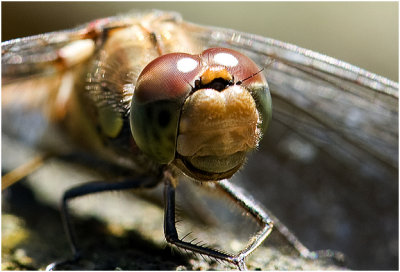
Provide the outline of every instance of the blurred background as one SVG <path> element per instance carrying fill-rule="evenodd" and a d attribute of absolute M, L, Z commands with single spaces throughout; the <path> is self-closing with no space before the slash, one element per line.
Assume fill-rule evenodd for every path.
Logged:
<path fill-rule="evenodd" d="M 398 2 L 338 2 L 334 3 L 298 2 L 294 3 L 284 2 L 157 2 L 102 2 L 98 3 L 90 2 L 2 2 L 2 41 L 25 36 L 73 27 L 97 18 L 111 16 L 137 9 L 151 9 L 172 10 L 181 13 L 184 19 L 191 22 L 235 29 L 276 39 L 295 44 L 302 47 L 313 50 L 350 63 L 398 82 Z"/>

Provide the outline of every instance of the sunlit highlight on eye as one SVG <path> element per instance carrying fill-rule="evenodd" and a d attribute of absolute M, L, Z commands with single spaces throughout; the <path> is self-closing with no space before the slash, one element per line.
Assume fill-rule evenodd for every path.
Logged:
<path fill-rule="evenodd" d="M 226 66 L 233 67 L 237 65 L 238 64 L 238 60 L 233 55 L 226 53 L 219 53 L 214 56 L 214 61 L 218 64 Z"/>
<path fill-rule="evenodd" d="M 177 68 L 180 72 L 187 73 L 192 71 L 198 66 L 198 62 L 191 58 L 181 58 L 177 63 Z"/>

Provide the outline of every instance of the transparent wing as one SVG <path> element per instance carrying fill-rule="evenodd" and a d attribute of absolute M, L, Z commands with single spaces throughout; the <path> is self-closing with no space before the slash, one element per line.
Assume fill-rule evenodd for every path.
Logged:
<path fill-rule="evenodd" d="M 78 28 L 64 31 L 49 33 L 7 41 L 2 43 L 2 85 L 18 80 L 23 80 L 37 76 L 53 74 L 61 68 L 62 57 L 60 55 L 60 50 L 69 44 L 73 42 L 84 38 L 84 34 L 87 29 L 83 26 Z"/>

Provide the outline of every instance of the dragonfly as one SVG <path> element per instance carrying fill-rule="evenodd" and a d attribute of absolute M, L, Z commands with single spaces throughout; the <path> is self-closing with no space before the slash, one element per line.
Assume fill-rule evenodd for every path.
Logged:
<path fill-rule="evenodd" d="M 183 101 L 157 104 L 159 97 L 165 100 L 166 94 L 161 92 L 166 83 L 139 77 L 148 73 L 161 73 L 164 62 L 179 59 L 186 60 L 186 69 L 199 73 L 192 65 L 207 62 L 219 53 L 230 59 L 248 59 L 247 64 L 256 66 L 245 75 L 220 67 L 202 71 L 202 77 L 185 79 L 177 91 L 184 89 L 186 94 L 199 95 L 198 88 L 208 88 L 208 83 L 220 83 L 237 88 L 254 86 L 254 82 L 263 85 L 266 96 L 247 97 L 248 101 L 256 101 L 255 114 L 261 115 L 253 125 L 253 142 L 250 149 L 259 148 L 264 163 L 251 164 L 257 153 L 251 154 L 244 171 L 254 178 L 254 183 L 243 182 L 243 187 L 267 188 L 265 178 L 257 172 L 271 170 L 268 186 L 285 178 L 299 183 L 316 180 L 324 184 L 339 179 L 335 186 L 346 184 L 353 192 L 348 198 L 363 199 L 358 187 L 373 188 L 381 199 L 386 197 L 387 201 L 377 207 L 364 207 L 372 215 L 395 205 L 396 196 L 387 192 L 397 192 L 398 146 L 398 84 L 387 79 L 340 61 L 296 46 L 260 36 L 221 28 L 201 26 L 184 22 L 177 13 L 153 12 L 100 19 L 73 29 L 14 40 L 2 43 L 2 132 L 37 147 L 57 157 L 72 152 L 86 152 L 124 170 L 113 174 L 112 182 L 91 183 L 69 189 L 63 196 L 62 213 L 75 259 L 79 257 L 78 243 L 69 217 L 68 202 L 78 196 L 101 191 L 151 187 L 161 182 L 165 185 L 165 220 L 164 225 L 167 241 L 180 247 L 232 263 L 245 270 L 245 258 L 265 240 L 274 227 L 306 258 L 316 258 L 318 254 L 307 249 L 282 223 L 236 185 L 228 180 L 242 165 L 245 159 L 240 149 L 227 161 L 207 155 L 207 159 L 189 160 L 182 155 L 193 147 L 202 131 L 194 130 L 186 141 L 182 135 L 171 137 L 171 130 L 177 132 L 176 126 L 169 127 L 170 121 L 174 124 L 180 123 L 179 134 L 186 121 L 188 132 L 203 119 L 195 121 L 184 115 L 191 110 L 181 106 Z M 175 189 L 182 174 L 225 193 L 257 220 L 262 228 L 248 246 L 235 255 L 186 242 L 177 236 L 174 224 Z M 325 173 L 318 175 L 306 175 L 302 171 L 309 164 Z M 269 91 L 272 98 L 272 119 L 263 140 L 259 140 L 271 117 Z M 217 136 L 211 135 L 214 141 L 214 148 L 222 145 Z M 155 129 L 151 115 L 156 116 L 159 127 Z M 162 79 L 168 81 L 175 76 L 173 72 Z M 148 101 L 156 103 L 157 107 L 146 107 Z M 294 161 L 298 162 L 301 167 L 290 165 Z M 327 192 L 320 190 L 322 196 Z"/>

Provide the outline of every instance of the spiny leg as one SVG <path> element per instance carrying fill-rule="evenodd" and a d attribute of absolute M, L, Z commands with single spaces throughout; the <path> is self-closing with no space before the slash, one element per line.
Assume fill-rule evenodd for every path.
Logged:
<path fill-rule="evenodd" d="M 165 189 L 164 193 L 165 201 L 165 208 L 164 229 L 166 240 L 170 243 L 187 250 L 221 260 L 229 262 L 236 265 L 241 270 L 246 270 L 246 266 L 244 260 L 249 254 L 261 244 L 264 239 L 268 236 L 272 229 L 272 223 L 268 216 L 262 211 L 262 209 L 255 204 L 247 197 L 231 188 L 229 188 L 228 183 L 226 186 L 222 185 L 221 187 L 238 201 L 245 208 L 262 223 L 263 228 L 257 235 L 256 239 L 245 249 L 235 256 L 218 251 L 213 249 L 183 241 L 178 236 L 175 225 L 175 186 L 174 177 L 167 172 L 166 172 L 164 177 Z"/>
<path fill-rule="evenodd" d="M 164 193 L 165 208 L 164 221 L 164 231 L 166 240 L 170 243 L 175 245 L 180 248 L 204 255 L 205 255 L 230 262 L 233 257 L 230 255 L 211 249 L 206 247 L 193 244 L 186 242 L 181 239 L 179 239 L 175 224 L 175 187 L 173 184 L 173 177 L 167 174 L 164 179 L 165 184 Z"/>
<path fill-rule="evenodd" d="M 57 266 L 69 263 L 73 263 L 79 260 L 81 256 L 80 251 L 78 250 L 76 237 L 71 220 L 69 210 L 68 204 L 71 199 L 82 196 L 90 194 L 108 191 L 123 190 L 131 189 L 148 188 L 152 187 L 158 184 L 158 180 L 153 177 L 143 177 L 145 178 L 129 179 L 119 182 L 91 182 L 79 185 L 68 190 L 64 193 L 61 204 L 61 213 L 65 230 L 68 238 L 71 249 L 73 254 L 73 258 L 69 260 L 60 261 L 49 264 L 46 268 L 46 270 L 54 270 Z"/>
<path fill-rule="evenodd" d="M 255 202 L 254 200 L 250 200 L 249 204 L 237 202 L 249 212 L 254 208 L 258 209 L 258 213 L 266 215 L 272 221 L 274 226 L 277 230 L 293 247 L 303 257 L 308 259 L 329 258 L 341 264 L 345 263 L 344 262 L 344 257 L 343 253 L 331 250 L 325 250 L 311 251 L 304 245 L 298 239 L 281 221 L 274 216 L 271 212 Z M 236 201 L 238 200 L 238 195 L 242 200 L 245 192 L 240 188 L 231 183 L 227 180 L 222 180 L 217 183 L 218 187 L 228 194 Z M 255 217 L 259 220 L 258 216 Z M 254 212 L 257 213 L 256 209 Z"/>

